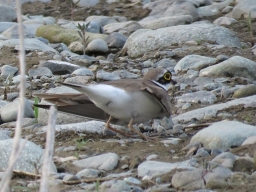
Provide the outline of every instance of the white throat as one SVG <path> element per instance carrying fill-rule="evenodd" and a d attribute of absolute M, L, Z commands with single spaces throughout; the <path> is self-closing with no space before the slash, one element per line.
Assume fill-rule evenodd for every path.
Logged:
<path fill-rule="evenodd" d="M 164 84 L 161 84 L 158 82 L 154 80 L 151 80 L 151 81 L 161 87 L 165 90 L 168 91 L 167 88 L 168 87 Z"/>

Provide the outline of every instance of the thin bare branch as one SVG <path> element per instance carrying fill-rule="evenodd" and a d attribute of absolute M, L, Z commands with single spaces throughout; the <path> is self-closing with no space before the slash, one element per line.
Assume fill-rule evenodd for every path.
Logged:
<path fill-rule="evenodd" d="M 44 155 L 44 159 L 42 173 L 41 181 L 40 186 L 40 192 L 48 192 L 48 181 L 50 174 L 51 160 L 52 162 L 54 148 L 55 134 L 55 128 L 57 111 L 55 106 L 51 106 L 50 108 L 48 124 L 47 134 L 45 151 Z"/>
<path fill-rule="evenodd" d="M 22 22 L 22 15 L 21 4 L 20 0 L 16 0 L 16 8 L 18 24 L 19 34 L 19 40 L 20 48 L 19 52 L 20 72 L 20 84 L 19 103 L 18 114 L 17 119 L 15 133 L 13 141 L 13 145 L 8 167 L 6 173 L 5 178 L 1 181 L 1 185 L 0 186 L 1 192 L 7 192 L 9 191 L 9 187 L 10 181 L 12 176 L 13 168 L 17 159 L 17 154 L 18 156 L 20 151 L 21 152 L 20 140 L 22 125 L 22 121 L 24 114 L 24 110 L 25 82 L 25 59 L 24 38 L 24 34 Z"/>

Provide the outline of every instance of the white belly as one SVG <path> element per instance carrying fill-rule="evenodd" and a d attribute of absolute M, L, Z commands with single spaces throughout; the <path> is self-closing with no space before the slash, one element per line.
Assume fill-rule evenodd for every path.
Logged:
<path fill-rule="evenodd" d="M 100 85 L 95 85 L 90 88 L 90 93 L 88 93 L 88 89 L 85 93 L 95 104 L 97 106 L 103 110 L 110 115 L 125 122 L 129 122 L 133 118 L 133 123 L 139 123 L 144 122 L 153 118 L 157 117 L 162 109 L 159 103 L 155 98 L 145 91 L 133 92 L 128 93 L 121 89 L 110 86 L 103 85 L 105 86 Z M 98 95 L 100 91 L 101 95 Z"/>
<path fill-rule="evenodd" d="M 133 122 L 135 123 L 139 123 L 144 122 L 153 118 L 157 117 L 162 108 L 161 107 L 158 102 L 156 102 L 152 96 L 145 92 L 135 92 L 137 93 L 133 93 L 132 97 L 128 99 L 124 100 L 120 97 L 120 101 L 116 101 L 110 102 L 108 106 L 98 106 L 101 108 L 109 114 L 114 117 L 123 121 L 128 122 L 133 118 Z"/>

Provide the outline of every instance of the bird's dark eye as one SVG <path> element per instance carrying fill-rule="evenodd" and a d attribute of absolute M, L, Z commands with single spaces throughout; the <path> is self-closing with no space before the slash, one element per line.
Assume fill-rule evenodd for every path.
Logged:
<path fill-rule="evenodd" d="M 168 72 L 164 74 L 164 79 L 168 81 L 172 80 L 171 79 L 171 74 Z"/>

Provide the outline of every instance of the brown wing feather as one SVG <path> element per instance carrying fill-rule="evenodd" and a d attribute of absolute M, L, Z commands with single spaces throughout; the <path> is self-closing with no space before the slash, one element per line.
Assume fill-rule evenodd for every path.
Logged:
<path fill-rule="evenodd" d="M 114 86 L 119 88 L 123 88 L 128 91 L 131 91 L 132 92 L 136 90 L 140 90 L 142 85 L 142 81 L 144 80 L 140 79 L 129 79 L 129 81 L 126 80 L 128 79 L 118 79 L 120 80 L 110 81 L 103 82 L 100 84 L 105 84 Z"/>
<path fill-rule="evenodd" d="M 56 94 L 48 93 L 44 93 L 42 94 L 34 94 L 34 96 L 41 98 L 42 98 L 46 101 L 50 103 L 54 104 L 57 106 L 63 106 L 70 105 L 83 104 L 87 103 L 90 104 L 92 103 L 89 99 L 85 94 L 75 93 L 70 93 Z"/>
<path fill-rule="evenodd" d="M 159 102 L 162 107 L 163 110 L 166 117 L 170 117 L 171 115 L 171 105 L 168 93 L 162 88 L 154 84 L 154 83 L 149 80 L 143 80 L 142 86 L 143 85 L 140 90 L 144 90 L 146 91 L 155 97 Z"/>
<path fill-rule="evenodd" d="M 33 95 L 36 96 L 40 98 L 44 98 L 44 100 L 48 102 L 57 106 L 58 110 L 62 112 L 86 117 L 94 119 L 102 120 L 106 120 L 109 116 L 109 115 L 105 113 L 102 109 L 98 108 L 94 103 L 89 100 L 87 96 L 83 94 L 70 93 L 60 94 L 45 93 L 41 94 L 37 94 Z M 51 105 L 45 104 L 40 104 L 36 105 L 33 105 L 40 108 L 49 109 Z"/>

